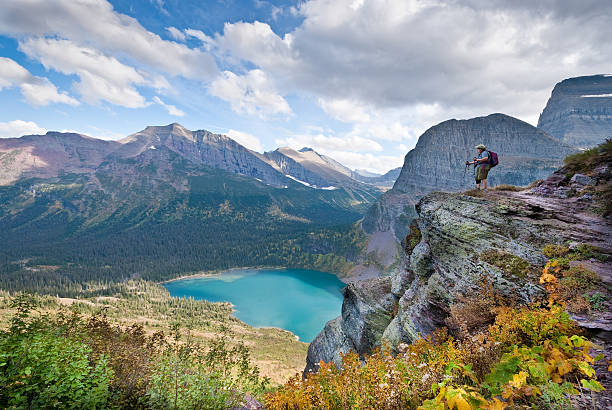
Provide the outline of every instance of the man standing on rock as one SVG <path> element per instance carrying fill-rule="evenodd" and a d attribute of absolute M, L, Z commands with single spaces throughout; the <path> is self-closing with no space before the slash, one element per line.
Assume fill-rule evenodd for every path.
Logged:
<path fill-rule="evenodd" d="M 472 162 L 466 161 L 466 165 L 470 165 L 474 164 L 476 168 L 476 172 L 475 176 L 477 188 L 481 190 L 481 180 L 485 191 L 487 188 L 487 179 L 488 173 L 490 169 L 489 160 L 489 155 L 486 149 L 486 145 L 480 144 L 474 148 L 477 148 L 478 154 L 476 158 L 475 156 Z"/>

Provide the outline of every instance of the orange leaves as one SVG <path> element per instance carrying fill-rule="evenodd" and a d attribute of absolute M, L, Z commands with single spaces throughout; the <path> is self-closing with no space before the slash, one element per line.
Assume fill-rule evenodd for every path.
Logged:
<path fill-rule="evenodd" d="M 552 259 L 544 268 L 540 281 L 550 294 L 548 307 L 535 306 L 511 307 L 492 302 L 486 305 L 491 307 L 493 324 L 484 330 L 487 322 L 470 321 L 466 313 L 472 314 L 473 301 L 465 299 L 460 309 L 455 308 L 457 328 L 465 331 L 459 342 L 448 336 L 445 329 L 436 331 L 433 335 L 417 339 L 410 345 L 402 345 L 400 354 L 395 357 L 377 352 L 366 358 L 365 365 L 354 352 L 343 356 L 342 372 L 332 364 L 322 364 L 319 374 L 310 374 L 306 380 L 295 378 L 277 392 L 266 397 L 267 407 L 274 409 L 344 408 L 363 409 L 392 409 L 417 408 L 424 410 L 462 410 L 481 409 L 502 410 L 510 406 L 528 406 L 538 402 L 545 393 L 550 398 L 552 390 L 560 398 L 577 393 L 578 376 L 583 387 L 595 391 L 601 388 L 592 365 L 603 356 L 592 357 L 590 352 L 594 345 L 584 337 L 577 335 L 578 328 L 558 302 L 563 295 L 561 285 L 566 276 L 559 279 L 567 267 Z M 479 333 L 470 335 L 475 329 Z"/>
<path fill-rule="evenodd" d="M 561 268 L 558 263 L 558 261 L 553 259 L 548 262 L 544 268 L 541 276 L 539 282 L 544 285 L 549 295 L 549 307 L 554 305 L 556 303 L 560 302 L 561 299 L 561 295 L 560 291 L 561 289 L 559 281 L 555 274 L 559 274 Z"/>

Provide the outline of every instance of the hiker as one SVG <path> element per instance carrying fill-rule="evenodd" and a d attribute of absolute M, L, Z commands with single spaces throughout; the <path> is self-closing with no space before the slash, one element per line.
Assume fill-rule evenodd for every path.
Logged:
<path fill-rule="evenodd" d="M 487 188 L 487 179 L 488 173 L 491 167 L 489 158 L 489 154 L 486 150 L 486 145 L 480 144 L 474 148 L 477 148 L 478 154 L 476 158 L 475 156 L 472 162 L 466 161 L 466 166 L 474 164 L 476 169 L 475 177 L 477 188 L 481 190 L 481 180 L 485 191 Z"/>

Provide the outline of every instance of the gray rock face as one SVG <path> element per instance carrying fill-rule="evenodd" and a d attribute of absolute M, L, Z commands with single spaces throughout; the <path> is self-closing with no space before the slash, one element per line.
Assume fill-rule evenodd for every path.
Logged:
<path fill-rule="evenodd" d="M 568 144 L 583 148 L 594 146 L 602 142 L 607 138 L 612 138 L 612 76 L 594 75 L 567 79 L 557 84 L 554 88 L 552 94 L 539 118 L 538 127 Z"/>
<path fill-rule="evenodd" d="M 383 333 L 394 315 L 394 310 L 399 300 L 391 291 L 391 280 L 388 276 L 349 284 L 343 291 L 344 298 L 341 316 L 327 323 L 323 330 L 310 345 L 308 350 L 306 372 L 317 370 L 321 361 L 328 362 L 332 361 L 339 364 L 341 360 L 340 354 L 352 351 L 367 353 L 380 344 Z"/>
<path fill-rule="evenodd" d="M 503 114 L 492 115 L 465 120 L 449 120 L 432 127 L 421 136 L 415 148 L 407 154 L 400 174 L 392 189 L 381 196 L 377 202 L 369 209 L 362 223 L 363 230 L 368 234 L 391 231 L 399 243 L 406 236 L 411 220 L 416 216 L 414 205 L 423 195 L 436 190 L 454 192 L 474 187 L 473 167 L 465 171 L 465 160 L 471 160 L 476 154 L 475 145 L 482 143 L 499 155 L 499 165 L 490 171 L 488 181 L 490 186 L 502 184 L 527 185 L 535 180 L 544 178 L 559 167 L 562 163 L 563 158 L 576 150 L 533 126 L 517 119 Z"/>
<path fill-rule="evenodd" d="M 390 279 L 386 277 L 367 280 L 351 284 L 353 291 L 346 291 L 342 316 L 330 322 L 309 348 L 307 370 L 322 360 L 340 363 L 334 349 L 353 350 L 362 355 L 368 353 L 372 347 L 386 344 L 393 348 L 400 343 L 413 341 L 419 334 L 426 335 L 444 324 L 452 304 L 459 295 L 472 295 L 480 289 L 484 277 L 502 294 L 514 297 L 525 304 L 544 293 L 538 282 L 540 269 L 548 259 L 541 252 L 546 243 L 590 243 L 607 253 L 612 254 L 612 231 L 609 219 L 595 217 L 588 210 L 589 204 L 577 197 L 567 199 L 560 195 L 558 188 L 563 184 L 571 184 L 563 173 L 557 172 L 533 189 L 519 192 L 501 191 L 490 191 L 474 197 L 458 193 L 433 192 L 423 197 L 416 205 L 417 222 L 421 235 L 421 241 L 401 259 L 405 262 Z M 530 264 L 533 273 L 519 273 L 503 270 L 488 262 L 488 255 L 506 253 Z M 589 182 L 602 185 L 609 183 L 609 174 L 600 174 Z M 611 326 L 608 316 L 597 319 L 597 327 Z M 603 272 L 611 272 L 612 263 L 597 267 Z M 379 285 L 387 280 L 391 281 L 389 291 Z M 366 339 L 365 343 L 355 342 Z"/>

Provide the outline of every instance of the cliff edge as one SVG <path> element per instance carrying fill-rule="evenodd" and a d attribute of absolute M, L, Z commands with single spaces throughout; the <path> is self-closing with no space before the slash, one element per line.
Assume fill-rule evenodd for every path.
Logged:
<path fill-rule="evenodd" d="M 316 371 L 321 361 L 340 363 L 340 354 L 353 350 L 363 356 L 384 343 L 394 351 L 400 343 L 411 343 L 418 335 L 426 335 L 445 324 L 453 304 L 463 297 L 477 294 L 486 282 L 498 293 L 525 305 L 545 294 L 539 282 L 542 269 L 549 259 L 545 247 L 557 244 L 579 255 L 571 263 L 585 268 L 599 276 L 597 291 L 602 301 L 599 307 L 572 314 L 580 326 L 598 334 L 602 344 L 608 348 L 612 327 L 611 303 L 612 267 L 612 223 L 611 201 L 612 141 L 599 147 L 570 157 L 566 165 L 527 190 L 505 185 L 491 191 L 469 191 L 462 193 L 434 192 L 423 197 L 415 207 L 417 216 L 403 245 L 402 266 L 395 275 L 350 283 L 345 289 L 341 316 L 329 322 L 309 347 L 305 371 Z M 609 383 L 612 379 L 604 375 L 604 382 Z"/>

